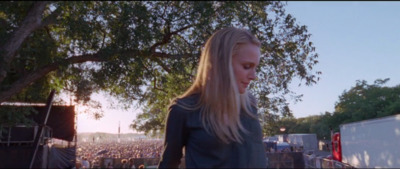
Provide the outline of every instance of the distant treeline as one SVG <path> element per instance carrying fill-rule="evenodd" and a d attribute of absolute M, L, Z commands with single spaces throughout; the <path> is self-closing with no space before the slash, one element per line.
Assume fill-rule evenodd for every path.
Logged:
<path fill-rule="evenodd" d="M 378 79 L 372 85 L 368 85 L 366 81 L 357 81 L 356 85 L 348 91 L 345 90 L 342 95 L 339 96 L 339 100 L 335 105 L 335 109 L 334 113 L 326 112 L 320 115 L 315 115 L 303 118 L 299 118 L 287 117 L 276 120 L 269 120 L 269 124 L 264 127 L 264 132 L 268 135 L 283 134 L 279 129 L 281 127 L 285 127 L 286 129 L 285 133 L 316 133 L 319 140 L 320 139 L 330 139 L 330 128 L 332 128 L 334 132 L 338 132 L 341 124 L 382 117 L 396 114 L 400 114 L 400 85 L 396 85 L 395 87 L 385 87 L 383 86 L 389 79 L 382 80 Z"/>

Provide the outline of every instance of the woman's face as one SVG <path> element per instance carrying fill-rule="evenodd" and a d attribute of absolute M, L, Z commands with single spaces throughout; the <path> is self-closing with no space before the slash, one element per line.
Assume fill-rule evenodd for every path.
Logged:
<path fill-rule="evenodd" d="M 237 84 L 240 94 L 243 94 L 251 81 L 255 79 L 256 79 L 256 69 L 259 64 L 260 56 L 260 48 L 257 46 L 253 44 L 242 44 L 244 45 L 240 45 L 238 50 L 233 54 L 232 61 L 232 65 Z"/>

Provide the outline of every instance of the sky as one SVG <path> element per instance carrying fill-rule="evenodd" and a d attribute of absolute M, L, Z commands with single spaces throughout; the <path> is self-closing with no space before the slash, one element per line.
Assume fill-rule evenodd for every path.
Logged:
<path fill-rule="evenodd" d="M 311 115 L 319 115 L 326 111 L 333 112 L 335 103 L 339 100 L 339 96 L 346 90 L 348 90 L 355 85 L 357 80 L 366 80 L 370 85 L 378 78 L 383 79 L 390 78 L 390 81 L 384 86 L 393 87 L 400 84 L 400 2 L 313 2 L 309 1 L 297 2 L 291 1 L 287 3 L 286 12 L 291 14 L 295 17 L 298 24 L 307 26 L 308 32 L 312 34 L 310 39 L 313 43 L 319 56 L 319 64 L 315 65 L 315 70 L 322 71 L 321 79 L 318 83 L 312 86 L 307 86 L 297 87 L 292 84 L 292 88 L 296 93 L 303 94 L 303 101 L 290 106 L 295 117 L 305 117 Z"/>
<path fill-rule="evenodd" d="M 131 108 L 127 110 L 110 108 L 110 102 L 107 100 L 113 99 L 113 98 L 103 93 L 97 93 L 92 95 L 92 99 L 98 101 L 102 104 L 104 112 L 103 116 L 100 120 L 96 120 L 89 114 L 83 114 L 85 113 L 78 114 L 77 121 L 77 133 L 88 132 L 99 132 L 114 133 L 118 133 L 118 129 L 120 126 L 120 133 L 137 133 L 128 127 L 135 118 L 137 114 L 141 112 L 141 109 Z M 85 109 L 77 107 L 74 109 L 79 112 L 79 109 Z"/>
<path fill-rule="evenodd" d="M 307 26 L 307 30 L 312 35 L 310 39 L 313 43 L 319 56 L 318 61 L 320 62 L 312 69 L 323 72 L 318 83 L 311 86 L 305 86 L 297 87 L 298 81 L 294 81 L 290 88 L 298 94 L 303 94 L 302 101 L 296 103 L 290 102 L 290 107 L 294 116 L 297 118 L 321 114 L 327 111 L 334 112 L 334 106 L 342 93 L 355 85 L 357 80 L 366 80 L 370 85 L 377 79 L 391 78 L 384 86 L 393 87 L 400 84 L 400 2 L 355 1 L 345 2 L 335 2 L 289 1 L 285 7 L 286 12 L 294 16 L 298 24 Z M 134 131 L 128 128 L 140 110 L 132 109 L 127 111 L 110 109 L 106 108 L 103 119 L 95 120 L 86 114 L 78 114 L 78 123 L 77 132 L 100 132 L 117 133 L 119 121 L 121 125 L 121 133 L 130 133 Z M 110 98 L 99 93 L 92 98 L 98 100 L 105 105 L 109 104 L 103 98 Z"/>

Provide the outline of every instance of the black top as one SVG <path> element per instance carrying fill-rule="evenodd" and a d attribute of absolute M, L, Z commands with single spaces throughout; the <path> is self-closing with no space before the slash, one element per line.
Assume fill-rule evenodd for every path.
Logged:
<path fill-rule="evenodd" d="M 241 112 L 240 118 L 241 122 L 245 129 L 249 131 L 249 134 L 245 134 L 240 132 L 243 139 L 242 144 L 234 142 L 227 144 L 222 142 L 215 136 L 206 132 L 202 124 L 199 110 L 188 112 L 174 103 L 169 109 L 165 133 L 164 150 L 158 168 L 178 168 L 182 154 L 182 148 L 185 147 L 185 153 L 186 167 L 189 168 L 266 168 L 266 157 L 264 147 L 262 143 L 262 133 L 259 121 Z M 190 105 L 195 104 L 198 98 L 198 95 L 194 95 L 178 100 Z M 257 116 L 257 109 L 253 108 L 252 113 Z"/>

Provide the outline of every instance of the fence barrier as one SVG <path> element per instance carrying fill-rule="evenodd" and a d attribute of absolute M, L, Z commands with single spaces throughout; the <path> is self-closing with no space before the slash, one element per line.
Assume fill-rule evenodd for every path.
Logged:
<path fill-rule="evenodd" d="M 333 160 L 319 157 L 317 157 L 314 155 L 309 155 L 303 154 L 305 168 L 316 168 L 323 169 L 327 168 L 342 169 L 353 169 L 355 168 L 349 165 L 348 164 Z"/>

